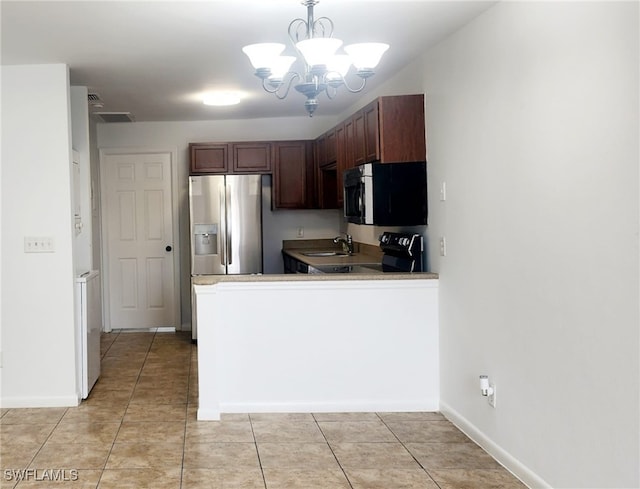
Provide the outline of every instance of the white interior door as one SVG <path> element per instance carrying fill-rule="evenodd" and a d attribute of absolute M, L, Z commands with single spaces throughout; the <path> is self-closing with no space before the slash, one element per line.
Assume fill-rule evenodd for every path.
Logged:
<path fill-rule="evenodd" d="M 174 277 L 173 224 L 171 190 L 171 153 L 166 153 L 106 154 L 102 159 L 105 193 L 105 209 L 106 235 L 105 266 L 107 270 L 108 306 L 107 323 L 111 329 L 175 327 L 176 298 Z"/>

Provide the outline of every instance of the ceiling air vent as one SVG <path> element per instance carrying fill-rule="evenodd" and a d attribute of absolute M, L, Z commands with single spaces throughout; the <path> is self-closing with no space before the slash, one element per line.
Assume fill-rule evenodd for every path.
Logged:
<path fill-rule="evenodd" d="M 134 119 L 130 112 L 92 112 L 96 117 L 103 122 L 107 123 L 126 122 L 134 122 Z"/>
<path fill-rule="evenodd" d="M 101 108 L 105 105 L 99 94 L 95 93 L 88 93 L 88 103 L 91 108 Z"/>

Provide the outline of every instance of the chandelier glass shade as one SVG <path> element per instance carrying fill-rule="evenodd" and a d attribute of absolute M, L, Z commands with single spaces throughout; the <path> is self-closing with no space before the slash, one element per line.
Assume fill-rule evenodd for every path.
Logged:
<path fill-rule="evenodd" d="M 301 3 L 307 7 L 307 19 L 296 18 L 289 24 L 288 33 L 293 46 L 302 59 L 304 68 L 302 72 L 291 71 L 291 67 L 297 58 L 293 56 L 282 56 L 286 46 L 280 43 L 263 43 L 247 45 L 243 49 L 255 70 L 255 75 L 261 79 L 264 90 L 275 95 L 280 99 L 284 99 L 288 94 L 292 85 L 299 92 L 306 96 L 305 107 L 311 117 L 318 106 L 317 96 L 324 92 L 330 100 L 336 95 L 338 88 L 343 86 L 350 92 L 360 92 L 365 88 L 367 79 L 373 75 L 375 69 L 389 45 L 382 43 L 361 43 L 348 45 L 343 47 L 345 54 L 336 54 L 343 44 L 341 40 L 333 38 L 333 22 L 327 17 L 314 18 L 313 8 L 319 0 L 306 0 Z M 351 87 L 345 78 L 352 65 L 355 69 L 355 73 L 361 80 L 359 87 Z"/>

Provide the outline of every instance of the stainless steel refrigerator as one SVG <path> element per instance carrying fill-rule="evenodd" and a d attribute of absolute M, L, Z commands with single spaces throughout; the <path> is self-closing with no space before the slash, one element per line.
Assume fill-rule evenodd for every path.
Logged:
<path fill-rule="evenodd" d="M 262 241 L 262 212 L 261 175 L 207 175 L 207 176 L 189 176 L 190 230 L 191 254 L 191 275 L 262 274 L 263 266 Z M 192 299 L 192 338 L 197 338 L 194 304 Z"/>

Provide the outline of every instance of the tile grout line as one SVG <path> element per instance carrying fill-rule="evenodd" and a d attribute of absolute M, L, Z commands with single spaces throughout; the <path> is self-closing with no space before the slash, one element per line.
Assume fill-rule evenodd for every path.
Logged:
<path fill-rule="evenodd" d="M 44 445 L 48 442 L 55 431 L 59 426 L 62 421 L 71 408 L 65 408 L 64 412 L 55 424 L 54 427 L 27 464 L 26 463 L 26 468 L 29 468 L 33 463 L 44 447 Z M 107 349 L 103 355 L 101 355 L 101 361 L 109 350 L 115 341 L 115 337 L 114 339 L 109 345 Z M 22 481 L 18 481 L 14 487 L 14 488 L 18 486 Z M 99 483 L 99 479 L 96 485 L 96 489 L 97 489 Z M 37 467 L 34 467 L 34 470 L 37 470 Z M 82 400 L 80 404 L 81 406 Z"/>
<path fill-rule="evenodd" d="M 66 407 L 64 412 L 58 421 L 56 422 L 54 427 L 35 453 L 25 468 L 29 468 L 34 462 L 39 453 L 41 452 L 44 446 L 51 437 L 53 433 L 59 425 L 62 420 L 68 411 L 70 409 Z M 22 481 L 18 481 L 15 487 Z M 33 470 L 38 470 L 35 466 Z"/>
<path fill-rule="evenodd" d="M 149 344 L 143 361 L 135 381 L 133 390 L 131 392 L 124 411 L 120 420 L 118 429 L 112 443 L 106 458 L 95 489 L 98 489 L 107 466 L 110 457 L 113 451 L 118 435 L 122 428 L 126 414 L 134 394 L 136 386 L 139 380 L 148 357 L 148 356 L 156 334 L 155 332 Z M 114 339 L 105 354 L 110 350 L 113 345 L 119 338 L 122 333 L 118 332 L 118 336 Z"/>
<path fill-rule="evenodd" d="M 347 482 L 350 488 L 353 489 L 353 485 L 346 472 L 336 455 L 324 432 L 319 424 L 315 414 L 312 413 L 312 417 L 317 426 L 321 433 L 326 443 L 344 475 Z"/>
<path fill-rule="evenodd" d="M 429 472 L 420 462 L 414 455 L 405 445 L 396 434 L 388 425 L 380 415 L 376 413 L 381 421 L 393 435 L 398 441 L 402 446 L 411 456 L 426 474 L 433 483 L 440 489 L 442 489 L 438 482 L 433 478 Z"/>
<path fill-rule="evenodd" d="M 106 465 L 113 449 L 114 444 L 122 425 L 122 419 L 120 419 L 118 430 L 117 430 L 110 448 L 108 453 L 105 459 L 104 467 L 100 470 L 100 475 L 96 483 L 95 489 L 98 489 L 103 476 Z M 119 337 L 121 333 L 119 331 L 114 337 L 101 357 L 101 363 L 107 355 Z M 129 402 L 127 401 L 127 407 Z M 130 401 L 131 395 L 129 399 Z M 102 371 L 102 365 L 101 368 Z M 126 413 L 126 407 L 125 410 Z"/>
<path fill-rule="evenodd" d="M 71 408 L 66 408 L 64 412 L 60 418 L 56 423 L 54 427 L 47 437 L 40 446 L 31 459 L 27 465 L 27 468 L 31 466 L 44 447 L 44 446 L 49 440 L 64 418 Z M 105 352 L 101 357 L 101 361 L 109 350 L 117 338 L 114 338 Z M 20 484 L 20 481 L 18 481 L 14 488 Z M 99 479 L 96 485 L 96 489 L 99 484 Z M 38 468 L 33 468 L 36 470 Z M 82 400 L 80 404 L 81 406 Z"/>
<path fill-rule="evenodd" d="M 187 442 L 187 427 L 189 412 L 189 402 L 191 391 L 191 379 L 193 372 L 193 343 L 189 352 L 189 369 L 187 377 L 186 409 L 184 425 L 184 434 L 183 439 L 182 458 L 180 476 L 180 489 L 182 489 L 184 483 L 185 461 L 186 450 Z"/>
<path fill-rule="evenodd" d="M 246 414 L 248 416 L 251 429 L 255 448 L 262 477 L 265 489 L 268 489 L 267 486 L 266 478 L 263 467 L 262 462 L 258 448 L 258 444 L 253 425 L 253 420 L 250 413 Z"/>

